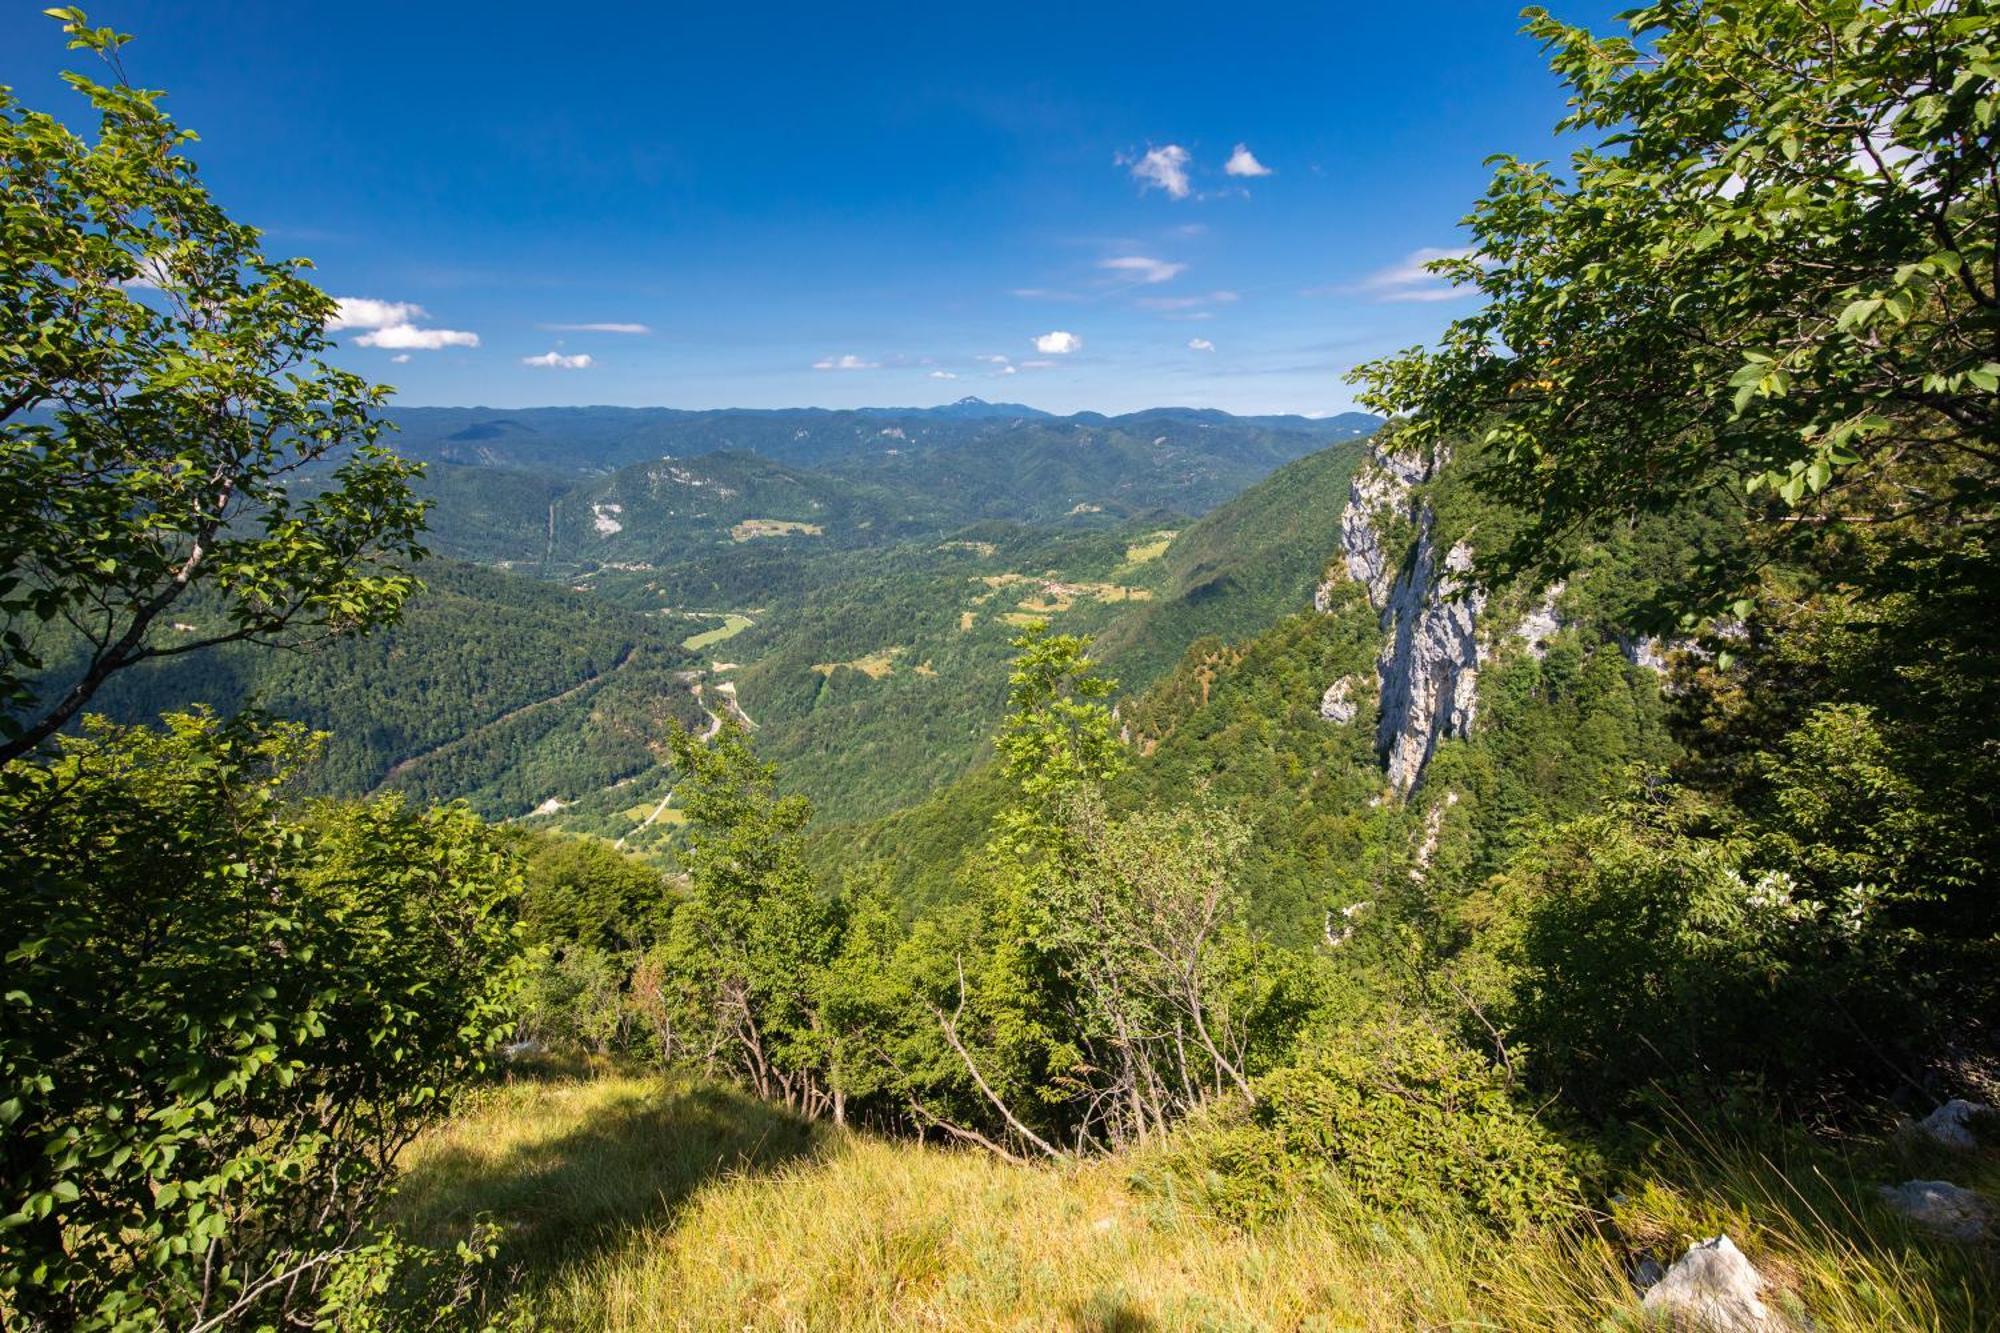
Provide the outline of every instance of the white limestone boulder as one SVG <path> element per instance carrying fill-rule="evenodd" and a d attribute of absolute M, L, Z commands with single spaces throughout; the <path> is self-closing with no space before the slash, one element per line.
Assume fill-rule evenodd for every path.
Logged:
<path fill-rule="evenodd" d="M 1695 1243 L 1646 1291 L 1641 1309 L 1669 1327 L 1701 1333 L 1788 1333 L 1793 1325 L 1763 1300 L 1764 1278 L 1725 1234 Z"/>

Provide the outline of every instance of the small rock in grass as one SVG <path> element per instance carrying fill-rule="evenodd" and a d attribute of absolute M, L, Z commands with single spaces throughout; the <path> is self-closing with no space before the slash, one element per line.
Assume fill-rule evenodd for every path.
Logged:
<path fill-rule="evenodd" d="M 1915 1124 L 1917 1130 L 1947 1147 L 1968 1151 L 1978 1148 L 1978 1139 L 1971 1127 L 1977 1119 L 1995 1114 L 1992 1107 L 1962 1099 L 1953 1099 L 1936 1108 L 1929 1116 Z"/>
<path fill-rule="evenodd" d="M 1983 1234 L 1992 1218 L 1992 1205 L 1980 1194 L 1944 1181 L 1911 1180 L 1899 1186 L 1882 1186 L 1878 1192 L 1889 1206 L 1925 1226 L 1959 1239 L 1976 1240 Z"/>
<path fill-rule="evenodd" d="M 1760 1294 L 1764 1284 L 1761 1275 L 1725 1234 L 1696 1243 L 1646 1292 L 1641 1309 L 1677 1328 L 1715 1333 L 1790 1333 L 1791 1323 L 1764 1303 Z"/>

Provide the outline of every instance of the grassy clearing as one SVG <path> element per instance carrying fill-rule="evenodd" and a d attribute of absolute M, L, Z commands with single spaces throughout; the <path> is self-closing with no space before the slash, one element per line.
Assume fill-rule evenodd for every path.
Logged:
<path fill-rule="evenodd" d="M 1524 1329 L 1637 1329 L 1626 1269 L 1640 1246 L 1676 1253 L 1692 1239 L 1726 1227 L 1779 1288 L 1777 1299 L 1809 1312 L 1820 1330 L 1971 1329 L 2000 1296 L 1990 1265 L 1975 1252 L 1915 1234 L 1865 1205 L 1869 1183 L 1806 1170 L 1801 1178 L 1742 1146 L 1700 1145 L 1722 1157 L 1662 1162 L 1663 1175 L 1693 1184 L 1640 1186 L 1603 1227 L 1502 1239 L 1469 1223 L 1385 1216 L 1332 1202 L 1250 1235 L 1216 1225 L 1167 1191 L 1148 1189 L 1145 1159 L 1060 1167 L 1015 1167 L 980 1154 L 895 1143 L 809 1125 L 729 1091 L 675 1080 L 610 1076 L 580 1081 L 526 1082 L 495 1090 L 413 1149 L 399 1211 L 421 1237 L 443 1242 L 482 1212 L 507 1228 L 500 1269 L 546 1326 L 564 1329 Z"/>
<path fill-rule="evenodd" d="M 1158 559 L 1164 555 L 1174 539 L 1179 535 L 1177 530 L 1161 530 L 1155 532 L 1145 541 L 1129 545 L 1126 550 L 1124 569 L 1130 569 Z"/>
<path fill-rule="evenodd" d="M 739 543 L 761 538 L 783 537 L 793 535 L 820 536 L 825 529 L 820 525 L 799 521 L 757 518 L 751 518 L 734 524 L 731 529 L 732 540 Z"/>
<path fill-rule="evenodd" d="M 893 674 L 895 660 L 906 650 L 901 646 L 892 646 L 856 659 L 840 662 L 813 664 L 811 669 L 825 677 L 831 677 L 835 671 L 844 668 L 855 670 L 876 681 Z"/>
<path fill-rule="evenodd" d="M 749 618 L 739 614 L 729 613 L 721 626 L 689 636 L 682 641 L 682 648 L 691 651 L 699 651 L 732 638 L 752 626 L 754 622 Z"/>

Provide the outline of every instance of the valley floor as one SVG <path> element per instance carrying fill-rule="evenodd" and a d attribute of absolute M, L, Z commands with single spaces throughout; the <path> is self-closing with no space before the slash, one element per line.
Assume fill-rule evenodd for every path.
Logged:
<path fill-rule="evenodd" d="M 1770 1276 L 1778 1301 L 1809 1312 L 1818 1330 L 1975 1328 L 1997 1291 L 1988 1257 L 1918 1235 L 1848 1204 L 1869 1186 L 1751 1158 L 1710 1171 L 1702 1188 L 1645 1185 L 1623 1216 L 1568 1233 L 1500 1239 L 1475 1227 L 1316 1208 L 1250 1235 L 1214 1224 L 1149 1184 L 1144 1156 L 1062 1167 L 1011 1165 L 990 1157 L 812 1126 L 727 1089 L 684 1080 L 608 1075 L 587 1079 L 530 1080 L 491 1090 L 412 1150 L 398 1211 L 419 1239 L 447 1243 L 483 1214 L 505 1229 L 496 1275 L 546 1328 L 567 1329 L 1609 1329 L 1641 1327 L 1627 1273 L 1637 1241 L 1674 1255 L 1695 1235 L 1727 1229 Z"/>

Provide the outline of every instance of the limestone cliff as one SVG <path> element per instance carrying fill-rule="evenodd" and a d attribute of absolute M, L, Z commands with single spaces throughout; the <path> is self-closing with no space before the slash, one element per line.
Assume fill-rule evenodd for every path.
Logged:
<path fill-rule="evenodd" d="M 1431 479 L 1443 458 L 1418 459 L 1387 453 L 1378 445 L 1353 479 L 1341 522 L 1345 574 L 1361 584 L 1380 620 L 1385 639 L 1377 659 L 1379 715 L 1376 743 L 1393 789 L 1405 795 L 1414 789 L 1441 739 L 1468 735 L 1474 720 L 1480 659 L 1479 618 L 1485 606 L 1484 594 L 1468 583 L 1473 551 L 1462 539 L 1440 556 L 1434 532 L 1435 516 L 1417 488 Z M 1324 588 L 1317 602 L 1327 605 Z"/>

